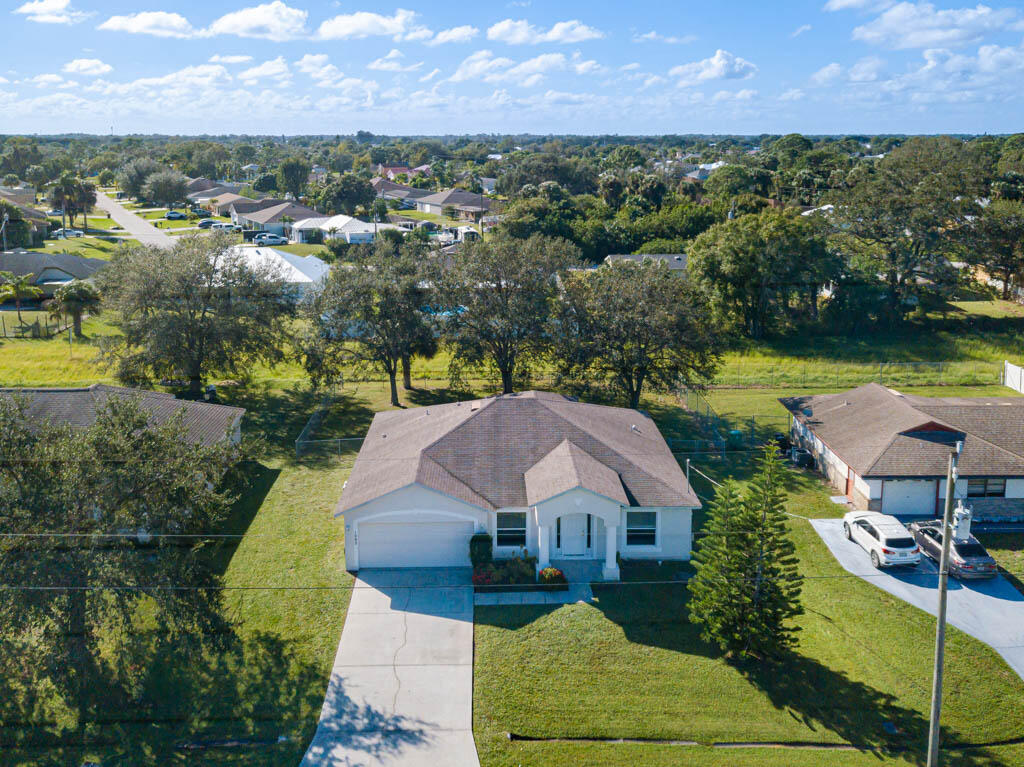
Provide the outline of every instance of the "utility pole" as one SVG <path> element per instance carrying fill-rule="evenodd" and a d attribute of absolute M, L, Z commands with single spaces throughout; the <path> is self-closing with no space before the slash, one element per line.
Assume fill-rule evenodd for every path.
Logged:
<path fill-rule="evenodd" d="M 2 252 L 7 251 L 7 244 L 6 231 L 9 220 L 9 213 L 3 212 L 2 223 L 0 223 L 0 235 L 2 235 Z"/>
<path fill-rule="evenodd" d="M 958 471 L 957 466 L 963 443 L 959 440 L 949 456 L 945 502 L 942 529 L 942 549 L 939 570 L 938 593 L 938 607 L 935 654 L 928 748 L 927 767 L 938 767 L 941 704 L 942 694 L 947 601 L 947 594 L 950 546 L 952 536 L 951 521 L 955 487 Z"/>

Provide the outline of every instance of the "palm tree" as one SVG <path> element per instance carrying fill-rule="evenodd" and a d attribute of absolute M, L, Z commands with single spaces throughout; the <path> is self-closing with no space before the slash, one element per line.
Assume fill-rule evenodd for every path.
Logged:
<path fill-rule="evenodd" d="M 84 225 L 83 228 L 86 234 L 88 233 L 88 222 L 87 217 L 88 213 L 95 205 L 97 201 L 95 184 L 89 181 L 84 181 L 78 180 L 74 196 L 75 208 L 82 212 Z"/>
<path fill-rule="evenodd" d="M 75 338 L 82 338 L 82 315 L 86 313 L 97 317 L 101 312 L 101 297 L 99 292 L 92 283 L 76 279 L 62 286 L 55 291 L 51 309 L 52 314 L 64 313 L 72 317 Z"/>
<path fill-rule="evenodd" d="M 62 214 L 62 228 L 66 229 L 66 214 L 68 205 L 73 204 L 77 189 L 78 183 L 74 175 L 69 172 L 65 172 L 59 178 L 51 187 L 51 202 L 60 202 Z"/>
<path fill-rule="evenodd" d="M 21 300 L 40 297 L 43 291 L 31 282 L 31 274 L 16 276 L 9 272 L 0 272 L 0 279 L 4 280 L 0 288 L 0 303 L 13 300 L 17 311 L 19 325 L 23 324 L 21 313 Z"/>

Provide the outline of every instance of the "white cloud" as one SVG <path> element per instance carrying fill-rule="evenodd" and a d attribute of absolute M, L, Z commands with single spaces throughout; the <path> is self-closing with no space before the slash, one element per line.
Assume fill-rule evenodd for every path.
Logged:
<path fill-rule="evenodd" d="M 697 40 L 697 35 L 673 36 L 665 36 L 653 30 L 643 34 L 634 34 L 631 41 L 635 43 L 652 42 L 660 42 L 668 44 L 688 44 Z"/>
<path fill-rule="evenodd" d="M 279 0 L 231 12 L 215 20 L 202 34 L 207 35 L 216 35 L 227 34 L 241 37 L 285 41 L 304 36 L 308 11 L 290 7 Z"/>
<path fill-rule="evenodd" d="M 812 30 L 812 25 L 808 24 L 803 24 L 793 31 L 790 36 L 791 38 L 795 38 L 802 34 L 803 34 Z"/>
<path fill-rule="evenodd" d="M 66 81 L 63 77 L 57 74 L 47 73 L 49 74 L 40 74 L 27 79 L 26 82 L 34 84 L 41 88 L 57 86 Z"/>
<path fill-rule="evenodd" d="M 367 66 L 368 69 L 383 71 L 402 72 L 415 70 L 421 67 L 424 62 L 420 62 L 410 65 L 402 65 L 401 60 L 405 57 L 398 49 L 392 49 L 388 54 L 371 62 Z"/>
<path fill-rule="evenodd" d="M 703 60 L 673 67 L 668 73 L 670 77 L 677 79 L 680 86 L 684 87 L 698 84 L 703 82 L 722 79 L 747 79 L 754 76 L 759 69 L 753 63 L 719 48 L 713 56 Z"/>
<path fill-rule="evenodd" d="M 749 101 L 755 98 L 758 94 L 757 90 L 745 89 L 734 91 L 720 90 L 711 98 L 715 102 L 726 102 Z"/>
<path fill-rule="evenodd" d="M 619 71 L 630 71 L 640 69 L 641 65 L 637 62 L 633 62 L 621 66 Z"/>
<path fill-rule="evenodd" d="M 460 43 L 467 42 L 475 38 L 479 33 L 479 29 L 470 25 L 463 25 L 439 31 L 433 38 L 426 42 L 426 44 L 432 46 L 450 43 Z"/>
<path fill-rule="evenodd" d="M 575 54 L 572 67 L 576 73 L 582 75 L 603 72 L 606 68 L 598 63 L 596 60 L 580 60 L 578 54 Z"/>
<path fill-rule="evenodd" d="M 329 62 L 328 54 L 305 54 L 302 58 L 295 62 L 296 69 L 308 75 L 319 84 L 323 85 L 344 78 L 343 72 Z"/>
<path fill-rule="evenodd" d="M 821 86 L 829 85 L 839 79 L 842 73 L 842 68 L 838 63 L 834 62 L 823 67 L 813 74 L 810 79 L 815 84 Z"/>
<path fill-rule="evenodd" d="M 393 16 L 385 16 L 377 13 L 360 11 L 350 14 L 343 14 L 324 21 L 318 29 L 316 37 L 326 40 L 345 39 L 357 39 L 372 36 L 387 36 L 397 40 L 422 40 L 432 36 L 431 30 L 415 23 L 417 14 L 410 10 L 397 9 Z"/>
<path fill-rule="evenodd" d="M 126 32 L 136 34 L 145 34 L 165 38 L 186 38 L 194 36 L 197 32 L 186 18 L 176 13 L 161 11 L 147 11 L 133 14 L 112 16 L 97 27 L 102 30 Z"/>
<path fill-rule="evenodd" d="M 786 91 L 779 96 L 779 101 L 797 101 L 802 100 L 805 96 L 804 91 L 798 88 L 794 88 Z"/>
<path fill-rule="evenodd" d="M 487 31 L 487 39 L 503 42 L 511 45 L 549 43 L 575 43 L 604 37 L 604 33 L 577 20 L 569 20 L 556 23 L 548 31 L 534 26 L 525 20 L 505 19 L 489 27 Z"/>
<path fill-rule="evenodd" d="M 291 75 L 289 67 L 283 56 L 278 56 L 277 58 L 269 60 L 238 73 L 238 78 L 250 87 L 260 80 L 269 79 L 276 81 L 280 84 L 288 81 Z"/>
<path fill-rule="evenodd" d="M 425 83 L 428 82 L 438 75 L 442 71 L 438 68 L 435 68 L 430 72 L 423 76 L 419 78 L 419 82 Z"/>
<path fill-rule="evenodd" d="M 1 76 L 0 77 L 0 84 L 4 84 L 9 82 L 7 79 Z"/>
<path fill-rule="evenodd" d="M 216 54 L 211 56 L 208 61 L 212 63 L 233 64 L 240 64 L 249 62 L 253 60 L 252 55 L 224 55 Z"/>
<path fill-rule="evenodd" d="M 871 56 L 860 58 L 849 70 L 849 79 L 853 82 L 872 82 L 878 80 L 882 73 L 885 67 L 885 61 L 877 57 Z"/>
<path fill-rule="evenodd" d="M 62 70 L 63 72 L 90 76 L 95 76 L 107 73 L 112 71 L 113 67 L 98 59 L 75 59 L 65 64 Z"/>
<path fill-rule="evenodd" d="M 492 51 L 486 49 L 477 51 L 464 59 L 449 80 L 453 82 L 460 82 L 484 77 L 489 74 L 507 69 L 515 63 L 512 59 L 501 57 L 494 57 Z"/>
<path fill-rule="evenodd" d="M 70 24 L 80 22 L 91 14 L 78 11 L 71 6 L 70 0 L 31 0 L 14 9 L 13 13 L 26 16 L 27 20 L 39 23 L 64 24 Z"/>
<path fill-rule="evenodd" d="M 522 62 L 502 73 L 493 72 L 483 78 L 489 82 L 508 81 L 523 87 L 531 87 L 542 81 L 545 73 L 554 70 L 563 70 L 566 66 L 566 57 L 558 52 L 540 55 Z"/>
<path fill-rule="evenodd" d="M 1015 9 L 994 9 L 980 4 L 974 8 L 939 10 L 930 2 L 901 2 L 887 10 L 869 23 L 856 27 L 852 35 L 855 40 L 895 49 L 950 47 L 977 42 L 989 34 L 1002 31 L 1013 24 L 1019 18 Z"/>

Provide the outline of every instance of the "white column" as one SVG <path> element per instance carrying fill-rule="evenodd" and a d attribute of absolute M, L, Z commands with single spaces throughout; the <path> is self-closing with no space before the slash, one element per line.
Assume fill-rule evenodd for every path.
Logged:
<path fill-rule="evenodd" d="M 539 544 L 538 561 L 538 571 L 550 566 L 550 526 L 546 525 L 538 525 Z"/>
<path fill-rule="evenodd" d="M 617 546 L 618 538 L 617 536 L 618 526 L 606 526 L 606 546 L 605 561 L 602 573 L 604 580 L 619 580 L 620 576 L 620 572 L 617 562 Z"/>

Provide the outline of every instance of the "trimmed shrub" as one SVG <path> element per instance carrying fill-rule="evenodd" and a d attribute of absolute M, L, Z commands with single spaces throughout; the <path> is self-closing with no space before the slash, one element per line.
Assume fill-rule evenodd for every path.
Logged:
<path fill-rule="evenodd" d="M 469 544 L 469 554 L 472 566 L 475 570 L 489 564 L 493 561 L 493 544 L 491 536 L 487 533 L 475 533 L 471 538 Z"/>
<path fill-rule="evenodd" d="M 567 579 L 563 572 L 557 568 L 550 566 L 542 569 L 539 573 L 539 582 L 542 584 L 567 584 Z"/>

